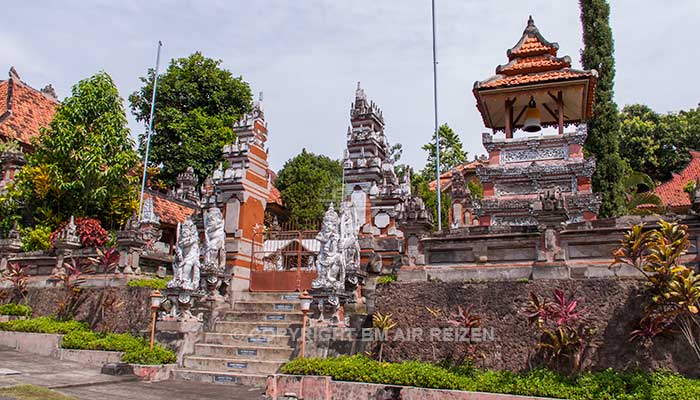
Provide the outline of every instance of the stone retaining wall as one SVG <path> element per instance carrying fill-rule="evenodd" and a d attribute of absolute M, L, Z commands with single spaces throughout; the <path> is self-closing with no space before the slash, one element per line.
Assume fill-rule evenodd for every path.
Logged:
<path fill-rule="evenodd" d="M 629 333 L 636 328 L 648 298 L 643 292 L 643 281 L 632 279 L 607 279 L 568 280 L 455 282 L 396 283 L 377 286 L 376 311 L 390 315 L 397 324 L 396 329 L 419 328 L 428 333 L 433 328 L 450 328 L 445 317 L 435 317 L 426 307 L 448 316 L 457 311 L 457 306 L 472 307 L 472 313 L 482 318 L 482 328 L 488 330 L 489 336 L 470 350 L 476 366 L 500 370 L 523 371 L 538 364 L 537 357 L 533 357 L 539 338 L 529 326 L 521 311 L 531 292 L 550 297 L 554 288 L 560 288 L 580 299 L 579 308 L 597 330 L 597 346 L 592 350 L 586 366 L 594 370 L 607 368 L 652 370 L 664 368 L 695 377 L 700 375 L 697 369 L 697 360 L 680 334 L 654 338 L 654 342 L 644 345 L 629 341 Z M 460 359 L 468 350 L 466 344 L 453 341 L 426 340 L 422 342 L 409 339 L 389 342 L 384 347 L 383 354 L 389 361 L 418 360 L 436 362 L 448 359 Z"/>
<path fill-rule="evenodd" d="M 272 375 L 268 377 L 266 394 L 271 400 L 307 399 L 312 400 L 388 400 L 392 399 L 413 400 L 546 400 L 542 398 L 527 396 L 518 396 L 499 394 L 433 389 L 354 382 L 334 381 L 330 377 L 318 376 Z"/>

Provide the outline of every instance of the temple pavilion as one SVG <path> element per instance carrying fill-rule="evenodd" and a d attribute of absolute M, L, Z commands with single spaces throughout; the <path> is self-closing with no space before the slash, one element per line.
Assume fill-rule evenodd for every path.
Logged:
<path fill-rule="evenodd" d="M 477 174 L 484 187 L 484 199 L 473 200 L 469 206 L 459 208 L 460 220 L 468 224 L 518 226 L 542 225 L 542 218 L 548 218 L 549 222 L 579 222 L 596 219 L 601 200 L 591 190 L 591 177 L 595 168 L 595 159 L 583 157 L 583 145 L 587 136 L 585 121 L 591 117 L 597 78 L 596 70 L 580 70 L 572 68 L 570 56 L 558 57 L 559 44 L 545 40 L 530 17 L 522 36 L 513 48 L 507 50 L 508 63 L 496 67 L 496 74 L 486 80 L 475 82 L 473 92 L 485 126 L 492 131 L 483 133 L 482 141 L 489 155 L 488 162 L 477 167 Z"/>

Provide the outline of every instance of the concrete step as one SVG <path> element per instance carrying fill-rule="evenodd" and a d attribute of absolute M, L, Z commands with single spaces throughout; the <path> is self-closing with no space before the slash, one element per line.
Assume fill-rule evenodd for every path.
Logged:
<path fill-rule="evenodd" d="M 235 302 L 233 306 L 233 311 L 246 311 L 269 312 L 300 312 L 300 306 L 299 302 L 280 301 L 243 301 Z"/>
<path fill-rule="evenodd" d="M 205 371 L 185 369 L 177 369 L 173 371 L 173 379 L 180 380 L 221 384 L 228 384 L 250 386 L 259 388 L 263 391 L 266 386 L 267 374 L 255 374 L 233 373 L 210 371 Z"/>
<path fill-rule="evenodd" d="M 259 322 L 263 323 L 272 322 L 292 322 L 301 323 L 303 314 L 300 312 L 276 312 L 240 311 L 226 311 L 222 317 L 222 321 L 243 322 Z"/>
<path fill-rule="evenodd" d="M 210 344 L 233 345 L 267 347 L 286 347 L 294 344 L 291 340 L 289 336 L 283 335 L 265 334 L 261 333 L 249 334 L 234 334 L 218 332 L 205 332 L 203 342 Z"/>
<path fill-rule="evenodd" d="M 233 300 L 234 304 L 238 301 L 249 302 L 251 301 L 258 302 L 262 301 L 267 302 L 275 302 L 277 301 L 298 303 L 299 293 L 293 292 L 285 293 L 287 292 L 235 292 Z"/>
<path fill-rule="evenodd" d="M 197 356 L 210 357 L 216 357 L 236 359 L 250 359 L 285 362 L 290 359 L 293 349 L 289 347 L 270 347 L 248 346 L 235 346 L 215 344 L 207 344 L 201 343 L 195 345 L 195 350 L 194 354 Z"/>
<path fill-rule="evenodd" d="M 290 330 L 301 330 L 301 323 L 284 322 L 274 321 L 246 322 L 216 321 L 214 328 L 214 332 L 231 333 L 242 335 L 267 334 L 278 335 L 286 335 L 292 332 Z"/>
<path fill-rule="evenodd" d="M 252 359 L 239 359 L 215 357 L 191 356 L 186 356 L 184 360 L 184 368 L 193 370 L 251 374 L 275 374 L 286 361 L 267 361 Z"/>

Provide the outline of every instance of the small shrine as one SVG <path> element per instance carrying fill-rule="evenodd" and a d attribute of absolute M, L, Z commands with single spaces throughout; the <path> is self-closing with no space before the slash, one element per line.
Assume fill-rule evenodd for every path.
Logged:
<path fill-rule="evenodd" d="M 474 84 L 473 93 L 485 126 L 492 130 L 482 135 L 483 144 L 489 154 L 488 162 L 478 166 L 476 172 L 483 185 L 484 198 L 472 201 L 472 210 L 459 208 L 458 220 L 486 226 L 535 226 L 547 224 L 583 222 L 596 219 L 600 204 L 599 196 L 591 192 L 591 177 L 595 169 L 595 160 L 584 157 L 583 146 L 587 136 L 585 121 L 591 117 L 597 78 L 596 70 L 578 70 L 572 68 L 570 56 L 558 57 L 559 44 L 545 40 L 530 17 L 522 36 L 515 46 L 507 51 L 508 63 L 496 67 L 496 75 Z M 554 128 L 545 133 L 542 128 Z"/>

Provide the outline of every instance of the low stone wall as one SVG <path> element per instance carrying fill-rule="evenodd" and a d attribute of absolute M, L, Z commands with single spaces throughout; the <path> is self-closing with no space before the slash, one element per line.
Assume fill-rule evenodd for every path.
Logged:
<path fill-rule="evenodd" d="M 343 400 L 349 399 L 358 400 L 388 400 L 392 399 L 413 400 L 546 400 L 538 397 L 497 394 L 433 389 L 354 382 L 334 381 L 330 377 L 318 376 L 272 375 L 268 377 L 266 395 L 273 400 L 310 399 Z"/>
<path fill-rule="evenodd" d="M 20 352 L 27 352 L 43 356 L 47 356 L 59 358 L 61 349 L 60 348 L 62 341 L 63 335 L 19 332 L 0 331 L 0 346 L 7 347 Z"/>
<path fill-rule="evenodd" d="M 66 361 L 71 361 L 89 365 L 100 366 L 109 363 L 117 363 L 121 361 L 122 352 L 112 351 L 86 350 L 65 349 L 61 348 L 58 353 L 58 359 Z"/>
<path fill-rule="evenodd" d="M 456 312 L 457 306 L 472 307 L 472 312 L 481 317 L 485 334 L 482 343 L 474 343 L 475 362 L 478 367 L 522 371 L 537 364 L 533 355 L 538 338 L 521 313 L 522 306 L 527 302 L 531 292 L 550 297 L 555 287 L 577 295 L 583 314 L 589 317 L 597 331 L 598 344 L 591 352 L 587 366 L 594 370 L 607 368 L 652 370 L 666 368 L 694 377 L 700 376 L 697 366 L 697 360 L 680 334 L 656 338 L 653 343 L 645 346 L 629 341 L 629 333 L 636 328 L 647 300 L 643 292 L 643 281 L 632 279 L 589 279 L 585 280 L 547 280 L 523 282 L 508 281 L 395 283 L 377 287 L 376 312 L 391 314 L 399 329 L 419 328 L 426 332 L 433 328 L 450 327 L 444 318 L 435 317 L 426 309 L 439 310 L 445 315 Z M 425 341 L 407 340 L 389 342 L 384 347 L 384 355 L 390 362 L 417 359 L 430 362 L 458 358 L 466 352 L 466 344 L 453 341 L 439 341 L 426 339 Z"/>
<path fill-rule="evenodd" d="M 125 286 L 123 282 L 114 282 L 116 286 L 108 288 L 115 302 L 112 308 L 102 316 L 98 315 L 96 330 L 106 330 L 118 333 L 128 332 L 136 335 L 150 330 L 149 288 L 130 288 Z M 32 308 L 34 317 L 55 315 L 63 292 L 62 288 L 46 283 L 46 278 L 33 277 L 31 281 L 26 304 Z M 87 300 L 81 305 L 76 316 L 76 320 L 90 322 L 92 318 L 96 317 L 95 311 L 100 297 L 105 290 L 100 287 L 95 287 L 91 284 L 84 289 L 87 294 Z M 96 278 L 93 283 L 102 285 L 105 280 Z"/>

